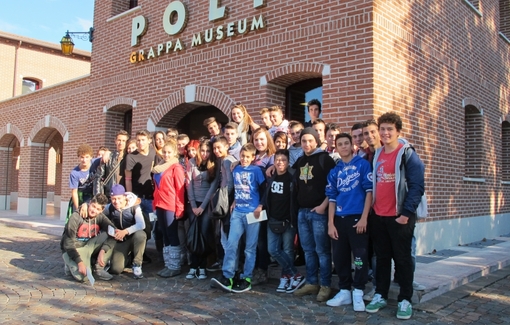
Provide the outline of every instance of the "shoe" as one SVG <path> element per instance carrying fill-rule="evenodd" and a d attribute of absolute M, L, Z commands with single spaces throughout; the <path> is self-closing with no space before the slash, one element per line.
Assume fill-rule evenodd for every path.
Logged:
<path fill-rule="evenodd" d="M 292 278 L 290 279 L 289 284 L 286 290 L 286 293 L 290 293 L 289 294 L 294 292 L 301 287 L 305 283 L 305 279 L 302 275 L 298 274 L 297 274 Z"/>
<path fill-rule="evenodd" d="M 376 293 L 373 298 L 371 302 L 371 303 L 366 306 L 365 311 L 369 313 L 375 313 L 379 311 L 381 309 L 387 306 L 387 302 L 386 301 L 380 294 Z"/>
<path fill-rule="evenodd" d="M 375 287 L 370 290 L 372 291 L 370 291 L 363 296 L 363 300 L 368 301 L 372 301 L 373 298 L 375 293 Z"/>
<path fill-rule="evenodd" d="M 321 286 L 318 295 L 317 293 L 316 301 L 320 302 L 324 302 L 328 300 L 330 298 L 331 294 L 331 288 L 327 286 Z"/>
<path fill-rule="evenodd" d="M 319 286 L 320 285 L 305 284 L 304 286 L 299 289 L 294 291 L 293 294 L 297 296 L 314 295 L 318 294 L 320 289 Z"/>
<path fill-rule="evenodd" d="M 207 279 L 207 276 L 205 271 L 207 270 L 203 269 L 199 268 L 201 269 L 198 269 L 198 274 L 197 272 L 196 276 L 199 280 L 203 280 Z"/>
<path fill-rule="evenodd" d="M 141 279 L 143 278 L 142 267 L 136 264 L 133 264 L 132 267 L 133 275 L 134 279 Z"/>
<path fill-rule="evenodd" d="M 267 270 L 265 271 L 261 269 L 257 268 L 253 271 L 253 274 L 251 280 L 251 285 L 256 285 L 261 284 L 267 282 Z"/>
<path fill-rule="evenodd" d="M 352 293 L 352 296 L 353 310 L 356 311 L 360 312 L 365 311 L 365 304 L 363 300 L 363 291 L 359 289 L 354 289 Z"/>
<path fill-rule="evenodd" d="M 84 282 L 85 278 L 85 276 L 79 272 L 79 271 L 78 267 L 76 263 L 70 259 L 67 253 L 66 253 L 62 255 L 66 266 L 67 266 L 69 271 L 73 278 L 79 282 Z"/>
<path fill-rule="evenodd" d="M 210 284 L 211 287 L 214 288 L 218 288 L 226 292 L 232 292 L 233 284 L 233 279 L 231 278 L 227 278 L 222 275 L 220 279 L 212 278 Z"/>
<path fill-rule="evenodd" d="M 113 277 L 113 275 L 112 275 L 105 270 L 104 268 L 100 267 L 96 267 L 95 272 L 95 273 L 100 280 L 108 281 L 112 279 Z"/>
<path fill-rule="evenodd" d="M 160 272 L 162 273 L 158 273 L 158 275 L 164 278 L 167 278 L 176 276 L 181 274 L 181 270 L 179 269 L 173 269 L 165 268 L 165 269 Z"/>
<path fill-rule="evenodd" d="M 163 272 L 166 272 L 167 268 L 165 266 L 164 268 L 157 272 L 158 277 L 159 276 L 163 276 L 161 275 L 165 273 Z"/>
<path fill-rule="evenodd" d="M 341 289 L 333 298 L 328 300 L 326 303 L 328 306 L 337 307 L 343 305 L 348 305 L 352 304 L 351 292 L 350 291 L 345 289 Z"/>
<path fill-rule="evenodd" d="M 205 269 L 210 272 L 220 271 L 222 268 L 222 264 L 220 262 L 216 262 L 210 266 Z"/>
<path fill-rule="evenodd" d="M 402 319 L 406 320 L 411 318 L 412 314 L 412 306 L 410 302 L 405 299 L 398 303 L 397 315 L 396 315 L 398 319 Z"/>
<path fill-rule="evenodd" d="M 186 276 L 186 279 L 193 279 L 195 278 L 197 273 L 197 269 L 193 268 L 190 268 L 190 269 Z"/>
<path fill-rule="evenodd" d="M 281 292 L 279 293 L 286 292 L 287 289 L 291 280 L 290 276 L 287 276 L 285 275 L 280 278 L 280 283 L 276 290 L 276 292 Z"/>
<path fill-rule="evenodd" d="M 423 291 L 427 288 L 425 286 L 415 281 L 413 281 L 413 290 L 418 291 Z"/>
<path fill-rule="evenodd" d="M 239 293 L 245 292 L 251 290 L 251 279 L 249 278 L 243 278 L 245 279 L 241 279 L 241 280 L 238 284 L 233 286 L 232 291 L 232 292 Z"/>
<path fill-rule="evenodd" d="M 269 264 L 269 267 L 278 267 L 279 265 L 277 261 L 276 260 L 272 260 Z"/>

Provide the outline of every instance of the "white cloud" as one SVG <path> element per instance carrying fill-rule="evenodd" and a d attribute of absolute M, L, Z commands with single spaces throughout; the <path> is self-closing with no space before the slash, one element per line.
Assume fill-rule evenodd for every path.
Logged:
<path fill-rule="evenodd" d="M 78 17 L 77 16 L 78 22 L 78 26 L 79 24 L 83 31 L 89 30 L 93 25 L 93 22 L 90 20 L 85 19 Z"/>
<path fill-rule="evenodd" d="M 0 29 L 1 31 L 10 32 L 12 33 L 15 32 L 22 30 L 22 28 L 16 25 L 0 20 Z"/>

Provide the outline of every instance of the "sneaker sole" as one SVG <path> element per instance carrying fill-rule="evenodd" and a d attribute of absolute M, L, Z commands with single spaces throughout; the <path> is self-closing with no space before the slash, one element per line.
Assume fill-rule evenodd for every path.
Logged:
<path fill-rule="evenodd" d="M 237 289 L 232 289 L 232 292 L 237 293 L 241 293 L 246 292 L 251 290 L 251 286 L 246 288 L 245 288 L 241 290 Z"/>
<path fill-rule="evenodd" d="M 400 316 L 402 315 L 397 315 L 397 317 L 396 315 L 397 319 L 407 320 L 411 318 L 412 315 Z"/>
<path fill-rule="evenodd" d="M 375 313 L 379 311 L 379 310 L 384 308 L 387 306 L 383 306 L 381 307 L 380 307 L 376 309 L 371 309 L 371 310 L 366 308 L 365 306 L 365 311 L 369 313 Z"/>
<path fill-rule="evenodd" d="M 233 292 L 232 289 L 224 285 L 219 281 L 217 279 L 213 278 L 212 280 L 211 278 L 210 287 L 213 288 L 217 288 L 221 290 L 229 293 Z"/>
<path fill-rule="evenodd" d="M 276 292 L 280 293 L 284 293 L 288 291 L 285 289 L 278 289 L 277 287 Z"/>
<path fill-rule="evenodd" d="M 326 303 L 326 305 L 333 307 L 338 307 L 344 305 L 348 305 L 352 304 L 352 300 L 351 302 L 339 302 L 341 303 L 334 302 L 330 302 L 330 301 L 329 299 Z M 365 307 L 363 310 L 364 311 Z"/>

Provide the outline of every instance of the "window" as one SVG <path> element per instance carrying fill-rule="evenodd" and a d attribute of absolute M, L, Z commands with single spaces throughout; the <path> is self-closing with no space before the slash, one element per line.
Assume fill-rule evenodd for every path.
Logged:
<path fill-rule="evenodd" d="M 129 9 L 131 9 L 138 6 L 138 0 L 130 0 L 129 3 Z"/>
<path fill-rule="evenodd" d="M 500 20 L 499 29 L 500 33 L 504 35 L 507 39 L 510 39 L 510 1 L 508 0 L 499 0 L 499 8 Z"/>
<path fill-rule="evenodd" d="M 41 88 L 41 82 L 38 80 L 30 78 L 23 78 L 22 83 L 22 94 L 32 93 L 33 92 Z"/>
<path fill-rule="evenodd" d="M 295 120 L 303 122 L 310 120 L 306 104 L 312 99 L 318 99 L 322 104 L 322 78 L 312 78 L 314 79 L 309 79 L 295 83 L 286 88 L 286 118 L 289 120 Z"/>
<path fill-rule="evenodd" d="M 465 105 L 465 179 L 472 181 L 484 181 L 484 175 L 483 170 L 485 154 L 483 149 L 484 147 L 483 135 L 485 134 L 483 120 L 482 111 L 472 104 Z"/>
<path fill-rule="evenodd" d="M 510 181 L 510 122 L 504 121 L 502 124 L 502 161 L 501 172 L 503 181 Z"/>

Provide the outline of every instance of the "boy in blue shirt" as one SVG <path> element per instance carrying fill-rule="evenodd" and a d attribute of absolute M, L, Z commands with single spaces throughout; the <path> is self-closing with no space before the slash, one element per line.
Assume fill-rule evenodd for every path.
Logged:
<path fill-rule="evenodd" d="M 368 276 L 368 244 L 367 221 L 372 201 L 372 169 L 369 162 L 359 156 L 353 156 L 352 136 L 346 133 L 341 133 L 335 138 L 336 150 L 341 158 L 335 168 L 330 171 L 326 188 L 326 194 L 329 199 L 329 211 L 328 233 L 332 240 L 334 265 L 338 275 L 340 292 L 333 298 L 327 301 L 327 305 L 334 306 L 353 304 L 354 311 L 365 311 L 365 306 L 363 300 L 363 292 Z M 354 280 L 351 274 L 351 251 L 355 264 Z M 354 287 L 351 298 L 351 286 Z"/>
<path fill-rule="evenodd" d="M 233 209 L 230 221 L 230 228 L 222 270 L 223 274 L 219 280 L 213 278 L 211 281 L 211 287 L 218 287 L 225 291 L 238 293 L 247 291 L 251 289 L 251 278 L 255 264 L 257 244 L 260 225 L 259 222 L 248 224 L 247 219 L 247 214 L 253 213 L 255 218 L 258 219 L 262 210 L 262 198 L 260 194 L 263 190 L 262 186 L 265 182 L 264 175 L 259 167 L 251 165 L 252 161 L 255 159 L 256 149 L 253 144 L 249 143 L 243 146 L 240 153 L 240 164 L 235 167 L 233 171 L 233 175 L 235 199 L 231 209 Z M 244 269 L 239 283 L 234 283 L 237 250 L 243 233 L 246 233 L 245 257 Z"/>

